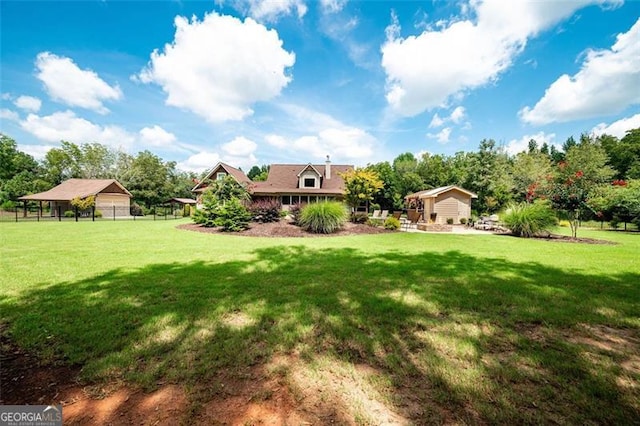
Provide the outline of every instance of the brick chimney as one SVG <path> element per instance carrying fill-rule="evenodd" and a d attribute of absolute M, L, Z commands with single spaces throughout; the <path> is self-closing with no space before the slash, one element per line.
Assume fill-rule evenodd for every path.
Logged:
<path fill-rule="evenodd" d="M 331 165 L 330 156 L 328 155 L 326 156 L 325 169 L 325 179 L 330 180 L 331 178 Z"/>

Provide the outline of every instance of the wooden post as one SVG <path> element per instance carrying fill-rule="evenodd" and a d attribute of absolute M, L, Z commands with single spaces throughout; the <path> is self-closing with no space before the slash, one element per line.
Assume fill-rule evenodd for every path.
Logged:
<path fill-rule="evenodd" d="M 57 206 L 58 220 L 61 221 L 61 206 L 59 205 Z"/>
<path fill-rule="evenodd" d="M 113 221 L 117 220 L 116 219 L 116 209 L 115 205 L 112 206 L 113 212 Z"/>
<path fill-rule="evenodd" d="M 43 214 L 43 212 L 42 201 L 39 201 L 39 216 L 42 216 Z M 39 222 L 39 217 L 38 220 Z"/>
<path fill-rule="evenodd" d="M 74 207 L 75 213 L 75 221 L 78 222 L 78 207 L 76 206 Z"/>
<path fill-rule="evenodd" d="M 16 204 L 15 211 L 15 221 L 18 222 L 18 207 Z M 24 204 L 24 201 L 23 202 Z"/>
<path fill-rule="evenodd" d="M 93 206 L 91 207 L 92 215 L 92 221 L 95 222 L 95 206 Z"/>

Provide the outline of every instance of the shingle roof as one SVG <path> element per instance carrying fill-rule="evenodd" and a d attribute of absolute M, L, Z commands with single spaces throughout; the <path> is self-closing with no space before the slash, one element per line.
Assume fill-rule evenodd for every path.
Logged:
<path fill-rule="evenodd" d="M 450 185 L 427 190 L 421 191 L 407 195 L 404 199 L 413 199 L 418 198 L 422 199 L 427 198 L 434 198 L 443 193 L 454 189 L 467 194 L 472 198 L 477 198 L 476 194 L 463 188 L 454 185 Z"/>
<path fill-rule="evenodd" d="M 279 194 L 286 193 L 297 194 L 295 193 L 316 194 L 342 194 L 344 191 L 344 179 L 339 175 L 355 168 L 351 165 L 331 165 L 331 178 L 326 180 L 325 171 L 325 165 L 293 164 L 274 164 L 270 166 L 267 180 L 263 182 L 254 182 L 251 187 L 251 192 L 258 195 Z M 299 173 L 311 166 L 321 175 L 322 180 L 320 189 L 308 188 L 299 188 Z"/>
<path fill-rule="evenodd" d="M 243 183 L 249 185 L 253 182 L 247 177 L 243 171 L 233 167 L 225 163 L 220 162 L 208 172 L 206 176 L 192 189 L 192 192 L 202 192 L 207 186 L 207 180 L 215 173 L 221 168 L 230 175 L 234 177 L 239 183 Z"/>
<path fill-rule="evenodd" d="M 168 203 L 175 202 L 183 204 L 193 204 L 193 205 L 197 204 L 197 201 L 193 199 L 187 198 L 173 198 L 167 201 L 170 202 Z"/>
<path fill-rule="evenodd" d="M 84 198 L 91 195 L 96 195 L 107 189 L 112 185 L 116 185 L 121 190 L 120 192 L 132 197 L 130 192 L 125 189 L 120 183 L 113 179 L 77 179 L 73 178 L 65 181 L 53 188 L 47 191 L 35 194 L 28 195 L 18 198 L 22 200 L 49 201 L 66 201 L 71 200 L 77 197 Z"/>

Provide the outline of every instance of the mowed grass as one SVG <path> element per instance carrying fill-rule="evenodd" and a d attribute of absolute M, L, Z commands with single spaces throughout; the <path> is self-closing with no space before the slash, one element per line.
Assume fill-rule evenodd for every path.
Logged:
<path fill-rule="evenodd" d="M 175 229 L 177 221 L 153 222 L 8 223 L 0 225 L 0 320 L 11 339 L 44 362 L 82 366 L 82 379 L 88 383 L 119 381 L 150 390 L 162 383 L 178 383 L 192 390 L 193 403 L 215 396 L 220 377 L 242 376 L 247 370 L 264 364 L 266 372 L 283 375 L 302 405 L 308 391 L 330 393 L 355 423 L 376 424 L 381 408 L 411 423 L 501 423 L 640 424 L 640 235 L 580 230 L 580 236 L 616 241 L 618 245 L 586 245 L 492 236 L 402 233 L 340 237 L 278 239 L 203 234 Z M 296 368 L 272 363 L 287 358 L 299 360 Z M 335 384 L 349 382 L 350 390 Z"/>

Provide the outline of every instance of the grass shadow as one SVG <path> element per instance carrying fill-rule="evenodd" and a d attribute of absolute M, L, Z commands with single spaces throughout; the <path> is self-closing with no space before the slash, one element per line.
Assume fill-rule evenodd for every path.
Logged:
<path fill-rule="evenodd" d="M 196 386 L 208 382 L 221 371 L 241 375 L 250 367 L 267 363 L 276 354 L 296 354 L 310 362 L 323 355 L 347 364 L 372 366 L 381 380 L 376 385 L 389 405 L 416 423 L 450 421 L 474 423 L 638 423 L 639 371 L 620 366 L 638 362 L 640 273 L 588 275 L 533 263 L 513 263 L 499 258 L 479 258 L 459 252 L 407 254 L 393 251 L 373 256 L 354 249 L 313 249 L 301 246 L 278 246 L 256 250 L 250 260 L 219 263 L 157 264 L 130 271 L 116 269 L 88 279 L 26 290 L 17 298 L 0 298 L 0 307 L 13 339 L 48 362 L 82 366 L 82 375 L 87 382 L 120 378 L 152 390 L 160 380 Z M 608 328 L 625 344 L 607 347 L 590 344 Z"/>

